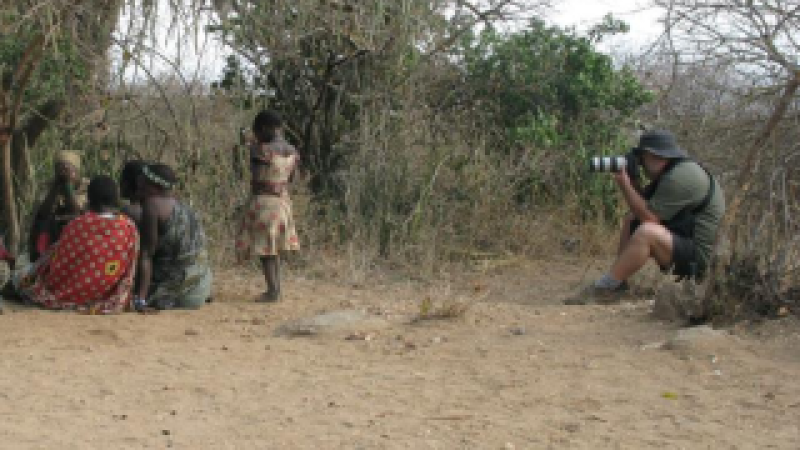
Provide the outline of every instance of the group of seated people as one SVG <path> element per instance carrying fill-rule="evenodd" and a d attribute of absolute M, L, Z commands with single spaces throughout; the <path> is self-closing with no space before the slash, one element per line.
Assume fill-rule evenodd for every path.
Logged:
<path fill-rule="evenodd" d="M 75 152 L 65 151 L 58 154 L 55 164 L 55 173 L 46 196 L 37 209 L 30 232 L 28 246 L 30 263 L 24 267 L 16 267 L 4 291 L 24 302 L 52 309 L 72 309 L 91 314 L 111 314 L 131 309 L 143 312 L 174 308 L 197 308 L 210 301 L 212 278 L 206 247 L 206 236 L 202 225 L 191 208 L 176 197 L 173 190 L 177 181 L 175 173 L 168 165 L 129 160 L 123 167 L 118 183 L 108 175 L 98 175 L 87 181 L 80 176 L 81 156 Z M 13 264 L 13 258 L 6 253 L 5 258 Z"/>

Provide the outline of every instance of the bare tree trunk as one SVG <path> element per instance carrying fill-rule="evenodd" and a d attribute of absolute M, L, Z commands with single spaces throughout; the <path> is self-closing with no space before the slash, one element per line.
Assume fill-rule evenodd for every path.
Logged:
<path fill-rule="evenodd" d="M 20 234 L 18 217 L 12 176 L 11 163 L 11 133 L 5 129 L 0 132 L 0 147 L 2 147 L 2 159 L 0 162 L 0 190 L 2 191 L 3 203 L 3 222 L 7 227 L 7 233 L 6 240 L 9 251 L 13 254 L 17 254 L 19 250 Z"/>
<path fill-rule="evenodd" d="M 29 119 L 13 133 L 11 147 L 12 169 L 14 176 L 15 185 L 19 191 L 24 191 L 29 186 L 31 173 L 29 149 L 34 147 L 38 139 L 44 132 L 52 122 L 56 120 L 65 106 L 65 102 L 61 99 L 56 99 L 48 102 L 40 109 L 39 113 Z"/>

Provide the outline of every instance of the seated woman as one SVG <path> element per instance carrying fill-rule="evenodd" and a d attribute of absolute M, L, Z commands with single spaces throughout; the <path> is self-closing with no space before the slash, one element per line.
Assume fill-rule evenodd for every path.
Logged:
<path fill-rule="evenodd" d="M 116 183 L 109 176 L 98 176 L 91 180 L 88 187 L 89 211 L 69 222 L 64 229 L 59 240 L 34 264 L 22 272 L 15 281 L 18 293 L 29 302 L 53 309 L 74 309 L 91 314 L 108 314 L 121 312 L 130 304 L 138 251 L 139 237 L 134 223 L 127 217 L 115 211 L 119 201 Z"/>
<path fill-rule="evenodd" d="M 14 268 L 15 258 L 5 247 L 2 236 L 0 236 L 0 314 L 3 314 L 3 294 L 5 286 L 10 280 L 12 271 Z"/>
<path fill-rule="evenodd" d="M 172 190 L 177 180 L 174 171 L 168 166 L 161 164 L 148 164 L 143 167 L 137 183 L 137 194 L 141 200 L 142 214 L 140 227 L 141 245 L 135 304 L 138 311 L 147 308 L 165 309 L 174 308 L 196 308 L 202 306 L 211 296 L 212 275 L 208 262 L 205 232 L 193 210 L 176 198 Z"/>
<path fill-rule="evenodd" d="M 140 200 L 137 194 L 137 179 L 146 163 L 140 160 L 132 160 L 125 163 L 119 177 L 119 188 L 120 196 L 123 200 L 127 200 L 127 204 L 123 205 L 120 210 L 135 222 L 138 226 L 141 221 L 141 213 L 142 209 Z"/>
<path fill-rule="evenodd" d="M 29 236 L 29 243 L 30 261 L 35 261 L 52 245 L 57 241 L 65 225 L 71 220 L 83 213 L 86 205 L 86 188 L 87 180 L 80 177 L 81 163 L 81 158 L 79 153 L 72 151 L 61 151 L 56 156 L 54 163 L 54 176 L 51 182 L 45 198 L 36 210 Z"/>

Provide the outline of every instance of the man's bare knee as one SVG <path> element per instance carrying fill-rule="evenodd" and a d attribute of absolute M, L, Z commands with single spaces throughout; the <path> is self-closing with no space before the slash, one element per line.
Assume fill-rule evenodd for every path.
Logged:
<path fill-rule="evenodd" d="M 656 259 L 660 265 L 668 265 L 672 257 L 672 235 L 670 231 L 662 225 L 654 223 L 645 223 L 638 228 L 634 234 L 633 238 L 648 246 L 652 257 Z"/>
<path fill-rule="evenodd" d="M 633 236 L 650 242 L 659 241 L 671 235 L 668 229 L 662 225 L 650 222 L 646 222 L 638 226 Z"/>

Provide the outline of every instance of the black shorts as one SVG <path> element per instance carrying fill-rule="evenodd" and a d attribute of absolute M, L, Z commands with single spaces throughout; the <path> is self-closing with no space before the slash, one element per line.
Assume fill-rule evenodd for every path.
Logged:
<path fill-rule="evenodd" d="M 676 275 L 692 276 L 698 278 L 702 278 L 705 268 L 697 258 L 696 247 L 693 239 L 681 236 L 671 231 L 672 239 L 672 256 L 669 266 L 660 266 L 662 272 L 667 273 L 671 272 Z M 631 223 L 631 234 L 633 234 L 640 223 L 638 220 L 634 219 Z"/>
<path fill-rule="evenodd" d="M 671 268 L 674 275 L 683 275 L 701 278 L 705 268 L 701 264 L 697 257 L 696 247 L 693 239 L 687 238 L 671 232 L 673 241 L 672 257 L 671 266 L 666 268 L 662 267 L 663 272 L 668 272 Z"/>

